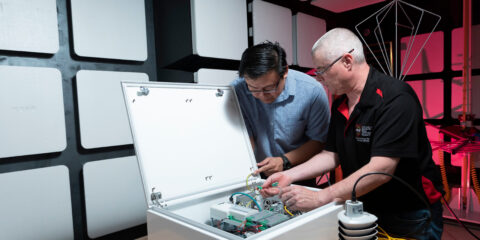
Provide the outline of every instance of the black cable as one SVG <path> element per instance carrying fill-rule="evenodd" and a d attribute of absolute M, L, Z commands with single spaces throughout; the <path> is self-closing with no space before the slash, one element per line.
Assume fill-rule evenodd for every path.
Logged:
<path fill-rule="evenodd" d="M 450 212 L 455 218 L 457 222 L 461 224 L 467 231 L 469 233 L 475 238 L 478 240 L 480 240 L 480 238 L 477 236 L 469 229 L 462 223 L 464 222 L 461 222 L 457 216 L 453 211 L 448 204 L 448 203 L 442 194 L 443 201 L 444 199 L 444 204 Z"/>
<path fill-rule="evenodd" d="M 432 219 L 432 215 L 430 205 L 421 194 L 417 191 L 409 184 L 400 178 L 396 176 L 387 173 L 381 172 L 371 172 L 363 175 L 358 178 L 354 184 L 352 191 L 352 202 L 356 202 L 356 191 L 355 191 L 357 183 L 363 178 L 370 175 L 374 175 L 376 174 L 389 176 L 405 185 L 407 187 L 413 192 L 420 198 L 427 208 L 430 214 L 428 220 L 425 225 L 425 227 L 429 226 Z M 416 233 L 417 232 L 421 230 L 418 230 L 418 231 L 407 234 L 405 236 Z"/>
<path fill-rule="evenodd" d="M 387 173 L 381 172 L 370 172 L 359 177 L 356 181 L 353 187 L 352 194 L 352 201 L 355 202 L 356 200 L 356 191 L 355 191 L 357 183 L 363 178 L 370 175 L 376 175 L 374 174 L 385 175 L 391 177 L 396 180 L 397 180 L 406 186 L 420 198 L 428 209 L 430 212 L 430 205 L 421 194 L 416 191 L 413 187 L 406 182 L 400 178 L 396 176 Z"/>

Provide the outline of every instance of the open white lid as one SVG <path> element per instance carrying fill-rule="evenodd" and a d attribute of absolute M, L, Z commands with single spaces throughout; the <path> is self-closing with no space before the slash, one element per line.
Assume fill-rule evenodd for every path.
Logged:
<path fill-rule="evenodd" d="M 249 137 L 242 117 L 240 107 L 232 86 L 203 86 L 194 84 L 150 83 L 122 83 L 135 149 L 139 163 L 147 201 L 150 207 L 153 203 L 151 196 L 152 192 L 161 194 L 161 201 L 167 201 L 244 181 L 248 175 L 257 168 Z"/>

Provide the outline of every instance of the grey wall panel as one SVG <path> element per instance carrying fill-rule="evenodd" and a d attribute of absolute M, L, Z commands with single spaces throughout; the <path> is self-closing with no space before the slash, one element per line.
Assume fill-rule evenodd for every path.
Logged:
<path fill-rule="evenodd" d="M 133 143 L 121 86 L 121 81 L 142 82 L 147 82 L 149 79 L 147 74 L 142 73 L 104 71 L 81 70 L 77 74 L 76 78 L 77 82 L 77 89 L 81 142 L 82 146 L 87 149 L 129 144 Z"/>
<path fill-rule="evenodd" d="M 298 13 L 293 17 L 294 19 L 294 50 L 294 55 L 295 59 L 294 64 L 304 67 L 315 68 L 312 61 L 311 50 L 314 44 L 326 31 L 326 24 L 325 20 L 302 13 Z"/>
<path fill-rule="evenodd" d="M 83 57 L 90 57 L 140 61 L 145 61 L 147 57 L 146 25 L 145 16 L 145 0 L 71 0 L 71 7 L 74 44 L 74 49 L 76 54 Z"/>
<path fill-rule="evenodd" d="M 56 0 L 0 0 L 0 50 L 6 50 L 54 54 L 59 50 L 59 37 L 57 23 L 57 9 Z"/>
<path fill-rule="evenodd" d="M 64 142 L 62 149 L 49 153 L 19 156 L 0 156 L 0 174 L 61 165 L 67 166 L 69 170 L 71 212 L 73 224 L 73 234 L 75 239 L 90 239 L 88 235 L 85 209 L 83 181 L 83 165 L 88 162 L 95 161 L 99 159 L 109 159 L 135 155 L 133 145 L 124 145 L 104 148 L 86 149 L 81 146 L 77 89 L 75 77 L 79 70 L 84 69 L 107 71 L 147 73 L 150 80 L 158 80 L 156 64 L 154 16 L 153 4 L 159 0 L 146 0 L 138 3 L 144 5 L 148 50 L 148 57 L 146 61 L 140 62 L 94 58 L 88 59 L 76 56 L 73 47 L 73 34 L 71 26 L 71 0 L 55 0 L 56 6 L 54 10 L 57 21 L 59 47 L 58 51 L 52 54 L 0 50 L 0 66 L 19 66 L 35 68 L 41 67 L 57 69 L 62 73 L 58 85 L 63 94 L 59 99 L 54 101 L 53 106 L 63 105 L 62 114 L 65 120 L 60 124 L 56 124 L 55 129 L 44 133 L 26 137 L 18 134 L 24 132 L 24 128 L 34 124 L 43 123 L 44 118 L 56 118 L 56 114 L 41 114 L 39 118 L 34 115 L 26 126 L 21 121 L 8 123 L 9 131 L 13 132 L 15 137 L 22 137 L 22 142 L 16 146 L 27 149 L 53 143 L 50 138 L 62 129 L 66 130 L 62 137 Z M 136 239 L 146 235 L 147 231 L 146 223 L 141 225 L 115 232 L 102 237 L 103 240 Z M 5 77 L 1 76 L 0 81 L 0 105 L 4 104 L 5 100 L 16 99 L 25 100 L 24 94 L 29 94 L 31 90 L 3 84 Z M 11 113 L 2 109 L 0 113 L 0 140 L 0 152 L 11 149 L 11 145 L 5 145 L 3 141 L 5 137 L 5 120 Z M 47 81 L 38 81 L 36 94 L 52 95 L 53 89 L 57 90 L 57 82 Z M 28 218 L 23 217 L 22 221 L 15 221 L 23 230 L 28 231 Z M 4 4 L 0 9 L 0 21 L 5 14 L 1 9 L 8 9 Z M 27 186 L 23 191 L 23 197 L 28 196 L 30 190 Z M 41 139 L 41 143 L 30 143 L 32 139 Z M 35 197 L 29 197 L 29 204 L 36 202 Z M 39 2 L 43 0 L 30 0 L 32 6 Z M 44 90 L 43 84 L 56 86 Z M 26 103 L 23 109 L 28 110 L 32 104 Z M 193 83 L 193 71 L 187 74 L 190 78 Z M 20 239 L 38 239 L 42 235 L 38 237 L 26 237 Z M 0 239 L 13 239 L 1 234 Z M 9 2 L 14 4 L 23 0 L 10 0 Z M 11 225 L 2 225 L 0 230 L 3 234 L 3 228 Z M 105 12 L 115 11 L 115 8 L 109 8 Z M 45 218 L 45 224 L 49 224 L 50 219 Z M 45 111 L 43 106 L 35 110 Z M 12 139 L 7 137 L 7 143 L 11 143 Z M 52 202 L 57 197 L 51 194 Z M 31 79 L 38 78 L 33 73 Z M 3 213 L 3 207 L 0 212 L 0 219 Z M 5 184 L 2 179 L 0 185 Z M 34 104 L 43 104 L 41 101 Z M 4 196 L 2 191 L 0 199 Z M 62 229 L 62 224 L 57 226 Z M 14 184 L 13 181 L 6 184 Z M 0 206 L 4 201 L 0 200 Z M 18 110 L 22 109 L 17 105 Z"/>
<path fill-rule="evenodd" d="M 88 233 L 89 237 L 94 238 L 142 224 L 146 222 L 146 201 L 137 160 L 135 156 L 131 156 L 86 163 L 83 168 L 84 183 L 85 189 L 85 201 Z"/>
<path fill-rule="evenodd" d="M 2 114 L 0 118 L 0 158 L 7 157 L 46 153 L 63 151 L 66 147 L 66 135 L 61 72 L 54 68 L 26 67 L 0 66 L 0 111 Z"/>
<path fill-rule="evenodd" d="M 198 69 L 200 70 L 195 73 L 194 74 L 194 78 L 195 82 L 200 84 L 217 85 L 229 85 L 234 79 L 238 78 L 238 71 L 228 70 L 206 69 Z"/>
<path fill-rule="evenodd" d="M 285 49 L 287 56 L 287 61 L 289 65 L 293 63 L 293 51 L 292 28 L 292 14 L 290 9 L 260 0 L 255 0 L 252 2 L 253 32 L 253 38 L 254 44 L 257 44 L 267 40 L 274 42 L 277 41 Z"/>
<path fill-rule="evenodd" d="M 238 68 L 239 60 L 243 51 L 248 47 L 249 40 L 248 35 L 248 16 L 246 8 L 246 0 L 180 0 L 176 1 L 164 0 L 154 1 L 156 46 L 158 68 L 195 72 L 200 68 L 225 69 L 233 70 Z"/>
<path fill-rule="evenodd" d="M 200 56 L 227 59 L 240 60 L 242 52 L 248 47 L 247 9 L 245 0 L 191 0 L 191 4 L 193 53 Z"/>
<path fill-rule="evenodd" d="M 0 239 L 7 239 L 12 240 L 17 239 L 60 240 L 73 239 L 73 231 L 72 212 L 70 192 L 69 170 L 64 166 L 57 166 L 30 170 L 20 171 L 0 174 Z"/>

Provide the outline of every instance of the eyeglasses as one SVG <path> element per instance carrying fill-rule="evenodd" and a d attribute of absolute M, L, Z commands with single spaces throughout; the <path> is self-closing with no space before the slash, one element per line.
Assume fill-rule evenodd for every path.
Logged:
<path fill-rule="evenodd" d="M 332 63 L 322 69 L 318 69 L 317 67 L 317 69 L 314 73 L 318 76 L 318 75 L 322 75 L 327 71 L 337 62 L 344 57 L 344 53 L 343 55 L 334 60 Z M 352 53 L 354 50 L 355 49 L 351 49 L 348 53 Z"/>
<path fill-rule="evenodd" d="M 258 94 L 262 93 L 265 94 L 272 93 L 276 92 L 280 83 L 282 79 L 281 77 L 280 77 L 277 82 L 274 86 L 268 86 L 260 90 L 252 90 L 248 84 L 247 83 L 247 87 L 251 94 Z"/>

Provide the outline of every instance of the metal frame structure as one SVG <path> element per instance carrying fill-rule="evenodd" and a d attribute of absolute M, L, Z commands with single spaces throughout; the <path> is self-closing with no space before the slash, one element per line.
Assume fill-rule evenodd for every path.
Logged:
<path fill-rule="evenodd" d="M 392 76 L 401 80 L 403 80 L 410 70 L 416 60 L 420 54 L 441 20 L 441 16 L 426 10 L 400 0 L 394 0 L 383 7 L 356 25 L 355 28 L 364 43 L 373 56 L 383 72 L 388 75 Z M 382 25 L 386 19 L 387 16 L 392 13 L 395 14 L 395 24 L 394 43 L 395 53 L 398 53 L 399 39 L 398 27 L 406 28 L 411 30 L 411 37 L 408 43 L 404 61 L 400 69 L 399 64 L 398 54 L 394 54 L 394 59 L 393 64 L 389 62 L 387 49 L 385 46 L 386 39 L 385 41 L 384 33 L 382 29 Z M 426 14 L 429 14 L 438 20 L 436 22 L 422 46 L 409 65 L 407 67 L 407 63 L 411 55 L 411 51 L 414 44 L 423 19 Z M 379 59 L 375 56 L 366 39 L 362 35 L 360 31 L 360 26 L 373 18 L 375 18 L 376 25 L 373 31 L 376 40 L 376 44 L 380 45 L 383 59 L 386 67 L 382 67 L 382 64 Z M 414 23 L 405 9 L 406 6 L 421 13 L 417 24 Z M 407 24 L 402 24 L 398 22 L 399 10 L 401 11 L 408 22 Z"/>

